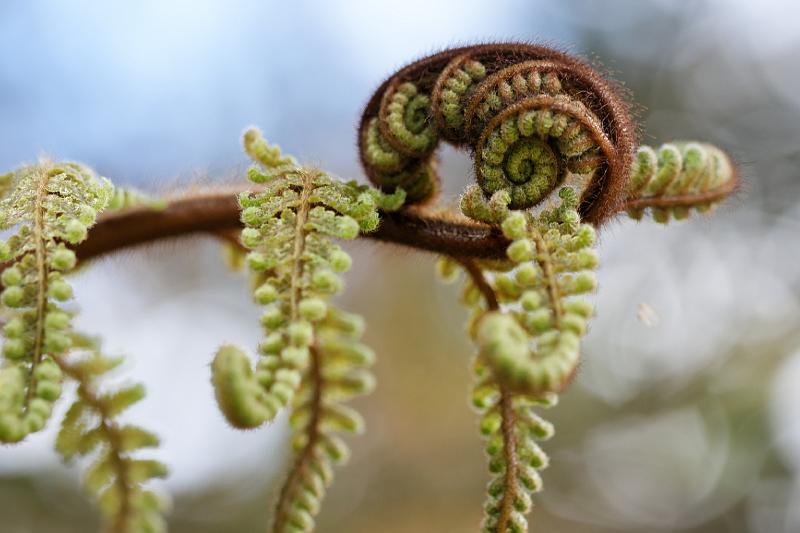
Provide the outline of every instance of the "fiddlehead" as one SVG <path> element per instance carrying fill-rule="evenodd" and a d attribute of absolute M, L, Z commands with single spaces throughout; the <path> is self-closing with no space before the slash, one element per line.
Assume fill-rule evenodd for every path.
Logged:
<path fill-rule="evenodd" d="M 77 398 L 65 415 L 56 443 L 57 450 L 68 462 L 75 457 L 94 454 L 95 458 L 85 474 L 85 490 L 96 499 L 105 519 L 105 530 L 116 533 L 162 532 L 167 528 L 161 514 L 165 509 L 165 500 L 144 487 L 143 483 L 153 478 L 166 476 L 167 469 L 161 462 L 150 459 L 138 459 L 131 456 L 132 452 L 159 444 L 158 436 L 137 426 L 120 424 L 116 419 L 123 411 L 144 397 L 145 391 L 141 385 L 126 386 L 112 391 L 101 391 L 98 382 L 99 378 L 122 363 L 122 358 L 110 358 L 102 355 L 96 341 L 79 335 L 74 335 L 76 344 L 82 355 L 68 357 L 56 356 L 56 360 L 67 376 L 78 383 Z"/>
<path fill-rule="evenodd" d="M 487 197 L 501 190 L 508 191 L 511 209 L 528 208 L 538 204 L 571 176 L 581 176 L 583 195 L 579 211 L 586 220 L 598 224 L 616 213 L 623 196 L 634 146 L 633 125 L 625 105 L 611 85 L 585 64 L 565 54 L 540 46 L 513 44 L 491 44 L 448 50 L 417 61 L 396 73 L 379 88 L 364 111 L 359 132 L 362 163 L 372 182 L 388 191 L 403 186 L 412 202 L 432 199 L 438 187 L 433 154 L 439 138 L 473 150 L 476 180 Z"/>
<path fill-rule="evenodd" d="M 72 289 L 64 277 L 76 264 L 76 255 L 67 245 L 75 245 L 86 239 L 88 229 L 95 221 L 97 215 L 109 202 L 113 189 L 108 181 L 97 177 L 87 168 L 75 163 L 54 164 L 46 162 L 38 165 L 24 167 L 4 177 L 4 196 L 0 199 L 1 227 L 17 227 L 16 233 L 5 242 L 0 243 L 0 251 L 6 267 L 2 275 L 4 289 L 0 298 L 8 318 L 4 328 L 3 354 L 6 363 L 0 371 L 4 384 L 0 406 L 0 441 L 17 442 L 30 433 L 40 430 L 49 418 L 52 404 L 60 396 L 60 370 L 52 359 L 65 354 L 72 346 L 70 313 L 61 308 L 59 302 L 72 298 Z"/>
<path fill-rule="evenodd" d="M 737 185 L 737 171 L 729 156 L 717 148 L 708 144 L 692 142 L 678 142 L 663 144 L 657 151 L 647 145 L 639 147 L 632 169 L 625 206 L 631 218 L 640 219 L 648 207 L 655 221 L 665 223 L 671 218 L 678 220 L 687 218 L 691 209 L 705 212 L 732 193 Z"/>
<path fill-rule="evenodd" d="M 350 257 L 332 239 L 354 239 L 361 231 L 373 231 L 378 223 L 378 209 L 395 210 L 405 198 L 402 190 L 390 196 L 354 182 L 345 183 L 321 171 L 299 167 L 292 158 L 281 155 L 277 148 L 269 146 L 255 129 L 245 133 L 245 151 L 262 166 L 249 170 L 250 180 L 261 186 L 257 191 L 240 195 L 243 224 L 241 243 L 251 250 L 246 260 L 254 275 L 256 300 L 267 307 L 260 320 L 268 333 L 259 348 L 261 355 L 254 372 L 246 355 L 234 346 L 223 346 L 217 353 L 212 366 L 214 384 L 219 407 L 234 427 L 255 427 L 273 418 L 283 406 L 293 403 L 291 422 L 296 431 L 294 442 L 296 456 L 278 500 L 273 531 L 309 531 L 331 475 L 331 465 L 344 459 L 346 447 L 333 433 L 341 430 L 356 431 L 362 426 L 358 415 L 338 402 L 369 390 L 372 381 L 362 368 L 372 360 L 371 351 L 357 342 L 361 328 L 358 319 L 332 308 L 329 299 L 342 289 L 338 274 L 350 269 Z"/>
<path fill-rule="evenodd" d="M 561 205 L 536 215 L 508 210 L 508 193 L 497 192 L 490 201 L 479 202 L 482 197 L 462 202 L 466 214 L 499 223 L 505 236 L 512 241 L 507 250 L 508 261 L 481 265 L 471 260 L 460 259 L 470 276 L 462 298 L 473 310 L 468 330 L 478 349 L 475 365 L 476 382 L 472 402 L 481 414 L 481 432 L 487 440 L 486 448 L 493 477 L 489 485 L 484 526 L 486 532 L 526 531 L 525 516 L 531 506 L 530 495 L 542 488 L 538 470 L 547 467 L 547 458 L 536 442 L 552 435 L 553 427 L 533 412 L 533 406 L 554 404 L 556 392 L 562 389 L 573 375 L 579 360 L 579 344 L 592 310 L 591 304 L 579 295 L 594 290 L 596 284 L 592 270 L 598 265 L 597 255 L 591 247 L 594 242 L 594 229 L 579 222 L 576 193 L 568 187 L 559 191 Z"/>
<path fill-rule="evenodd" d="M 318 323 L 326 317 L 329 297 L 340 290 L 341 282 L 337 274 L 349 269 L 350 259 L 330 238 L 353 239 L 362 231 L 372 231 L 378 224 L 377 206 L 396 207 L 402 202 L 403 194 L 388 196 L 354 182 L 342 183 L 324 172 L 299 167 L 292 158 L 281 155 L 278 149 L 267 144 L 255 129 L 245 133 L 245 150 L 262 168 L 250 168 L 249 179 L 262 187 L 256 192 L 242 194 L 239 199 L 244 227 L 240 241 L 251 250 L 247 257 L 248 266 L 255 276 L 255 300 L 266 307 L 260 321 L 268 334 L 258 349 L 262 355 L 254 373 L 246 355 L 236 347 L 226 345 L 218 351 L 213 363 L 213 380 L 219 406 L 230 423 L 241 428 L 256 427 L 273 418 L 281 408 L 290 402 L 309 364 L 311 348 Z"/>

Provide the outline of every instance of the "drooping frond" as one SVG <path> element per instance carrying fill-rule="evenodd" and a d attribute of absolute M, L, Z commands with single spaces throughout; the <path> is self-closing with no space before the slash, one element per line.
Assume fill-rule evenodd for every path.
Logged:
<path fill-rule="evenodd" d="M 106 357 L 102 354 L 94 341 L 75 334 L 76 345 L 83 354 L 69 357 L 57 354 L 56 360 L 66 375 L 78 383 L 77 398 L 64 417 L 56 442 L 56 450 L 68 461 L 78 456 L 93 456 L 93 460 L 85 475 L 84 484 L 86 491 L 96 500 L 105 520 L 105 530 L 112 533 L 155 533 L 167 530 L 162 515 L 167 503 L 144 485 L 149 479 L 166 476 L 167 469 L 159 460 L 135 458 L 132 454 L 144 448 L 159 446 L 158 436 L 140 427 L 120 423 L 117 418 L 126 409 L 143 398 L 145 394 L 144 386 L 136 384 L 109 390 L 101 389 L 99 381 L 105 374 L 119 365 L 123 359 Z"/>
<path fill-rule="evenodd" d="M 238 348 L 226 344 L 217 353 L 212 366 L 215 390 L 219 406 L 231 425 L 242 428 L 255 427 L 273 418 L 282 407 L 291 403 L 295 458 L 279 496 L 272 525 L 275 532 L 310 531 L 332 474 L 332 466 L 345 458 L 348 450 L 336 433 L 358 431 L 362 425 L 359 415 L 340 402 L 370 389 L 373 382 L 366 369 L 373 357 L 370 350 L 358 342 L 362 328 L 359 318 L 332 308 L 330 298 L 342 289 L 339 274 L 348 270 L 352 260 L 332 239 L 353 239 L 361 232 L 374 230 L 378 223 L 378 209 L 397 209 L 405 198 L 402 190 L 390 196 L 355 182 L 344 183 L 321 171 L 303 168 L 264 141 L 255 129 L 245 133 L 245 149 L 262 168 L 250 168 L 249 177 L 260 188 L 239 197 L 244 225 L 240 242 L 251 251 L 245 258 L 255 280 L 255 300 L 266 307 L 260 320 L 267 333 L 259 347 L 260 357 L 254 371 L 248 357 Z"/>
<path fill-rule="evenodd" d="M 316 340 L 310 347 L 310 365 L 302 380 L 299 393 L 295 398 L 290 422 L 295 433 L 292 442 L 295 457 L 279 495 L 272 527 L 274 533 L 312 532 L 314 525 L 314 518 L 319 509 L 326 489 L 332 480 L 333 466 L 345 462 L 349 454 L 347 446 L 336 433 L 356 433 L 362 431 L 363 423 L 360 415 L 342 403 L 352 397 L 369 392 L 373 387 L 373 379 L 367 368 L 374 358 L 371 349 L 358 342 L 364 326 L 359 317 L 329 308 L 326 317 L 318 324 Z"/>
<path fill-rule="evenodd" d="M 66 353 L 71 347 L 71 315 L 60 307 L 59 302 L 72 298 L 72 289 L 63 277 L 76 265 L 75 253 L 67 246 L 78 244 L 86 238 L 88 228 L 94 224 L 97 214 L 109 204 L 113 189 L 109 182 L 78 163 L 44 163 L 28 166 L 3 177 L 2 196 L 0 200 L 0 229 L 15 228 L 17 232 L 6 241 L 0 242 L 0 259 L 6 263 L 1 277 L 4 289 L 0 298 L 5 316 L 3 351 L 4 360 L 0 379 L 7 384 L 0 407 L 0 441 L 17 442 L 32 432 L 40 430 L 48 420 L 53 402 L 58 398 L 60 377 L 52 359 Z"/>
<path fill-rule="evenodd" d="M 639 147 L 632 167 L 627 199 L 625 203 L 629 215 L 636 220 L 643 218 L 645 210 L 649 208 L 655 221 L 665 223 L 671 219 L 680 220 L 687 218 L 692 208 L 704 213 L 734 192 L 738 179 L 736 168 L 728 155 L 718 148 L 709 144 L 693 142 L 664 143 L 656 150 L 648 146 Z"/>
<path fill-rule="evenodd" d="M 262 166 L 250 168 L 249 179 L 260 187 L 254 192 L 241 195 L 242 220 L 245 226 L 240 241 L 251 250 L 246 260 L 256 279 L 255 300 L 266 307 L 260 319 L 267 335 L 259 347 L 261 355 L 254 371 L 246 354 L 234 346 L 224 346 L 218 352 L 212 365 L 214 385 L 219 406 L 230 423 L 237 427 L 255 427 L 274 418 L 278 411 L 290 402 L 310 363 L 312 346 L 319 323 L 327 316 L 330 297 L 341 289 L 339 274 L 349 268 L 350 258 L 332 239 L 354 239 L 360 232 L 374 230 L 378 223 L 377 208 L 397 208 L 403 200 L 403 193 L 385 195 L 369 187 L 352 182 L 345 183 L 321 171 L 299 167 L 292 158 L 282 155 L 278 149 L 267 144 L 255 129 L 245 133 L 245 150 Z"/>
<path fill-rule="evenodd" d="M 592 313 L 592 305 L 580 295 L 595 289 L 594 270 L 599 260 L 593 248 L 595 233 L 591 227 L 580 222 L 577 194 L 566 186 L 559 191 L 560 205 L 537 214 L 508 210 L 508 194 L 502 190 L 488 199 L 476 188 L 468 190 L 461 202 L 462 211 L 468 216 L 498 227 L 511 242 L 507 249 L 507 261 L 479 263 L 473 260 L 461 260 L 469 275 L 462 300 L 472 308 L 469 332 L 478 350 L 475 362 L 476 383 L 473 393 L 473 404 L 481 415 L 480 429 L 485 439 L 491 477 L 487 490 L 483 528 L 486 533 L 527 532 L 526 515 L 532 506 L 531 495 L 541 489 L 540 471 L 548 465 L 548 458 L 536 442 L 553 435 L 553 426 L 534 413 L 534 407 L 554 405 L 557 394 L 573 375 L 579 360 L 580 338 L 586 332 L 586 322 Z M 443 261 L 439 271 L 452 278 L 453 265 Z"/>

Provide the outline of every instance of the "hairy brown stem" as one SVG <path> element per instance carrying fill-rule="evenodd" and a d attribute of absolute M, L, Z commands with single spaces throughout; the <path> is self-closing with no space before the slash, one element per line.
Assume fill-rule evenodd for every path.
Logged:
<path fill-rule="evenodd" d="M 310 355 L 309 379 L 313 382 L 313 391 L 311 401 L 311 417 L 306 428 L 306 443 L 302 450 L 297 456 L 281 489 L 279 496 L 272 530 L 277 533 L 283 530 L 289 515 L 290 510 L 288 507 L 291 503 L 313 458 L 320 436 L 320 420 L 322 413 L 322 389 L 324 384 L 321 368 L 321 355 L 317 346 L 311 346 Z"/>
<path fill-rule="evenodd" d="M 501 533 L 507 530 L 516 497 L 517 483 L 517 470 L 516 449 L 517 443 L 514 428 L 515 418 L 512 393 L 501 383 L 500 388 L 501 399 L 499 407 L 502 420 L 501 429 L 503 436 L 503 450 L 505 465 L 504 481 L 505 489 L 501 502 L 496 531 Z M 458 257 L 454 258 L 462 265 L 486 301 L 488 311 L 496 311 L 500 308 L 495 291 L 487 281 L 483 273 L 473 259 Z"/>
<path fill-rule="evenodd" d="M 79 260 L 87 260 L 143 243 L 201 233 L 218 234 L 241 228 L 237 194 L 252 188 L 248 183 L 241 186 L 200 190 L 186 195 L 168 199 L 168 207 L 161 209 L 139 206 L 103 214 L 90 232 L 88 239 L 76 247 Z M 382 213 L 380 226 L 376 231 L 362 235 L 368 238 L 399 244 L 431 252 L 475 258 L 500 258 L 505 256 L 505 250 L 509 243 L 498 230 L 458 217 L 441 215 L 419 207 L 410 207 L 394 212 Z"/>

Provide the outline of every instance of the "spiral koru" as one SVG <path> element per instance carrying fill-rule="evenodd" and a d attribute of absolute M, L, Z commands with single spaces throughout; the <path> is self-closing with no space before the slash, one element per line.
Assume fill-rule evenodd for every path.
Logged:
<path fill-rule="evenodd" d="M 635 147 L 634 128 L 626 103 L 619 96 L 620 91 L 590 66 L 562 52 L 541 46 L 522 44 L 487 44 L 446 50 L 417 61 L 398 71 L 380 86 L 366 106 L 359 128 L 359 144 L 362 163 L 370 180 L 384 190 L 405 189 L 410 202 L 421 203 L 435 198 L 438 187 L 435 152 L 440 139 L 472 151 L 476 180 L 487 197 L 500 190 L 508 190 L 511 209 L 525 209 L 539 204 L 570 175 L 583 176 L 584 184 L 579 211 L 584 221 L 598 225 L 615 214 L 623 201 Z"/>

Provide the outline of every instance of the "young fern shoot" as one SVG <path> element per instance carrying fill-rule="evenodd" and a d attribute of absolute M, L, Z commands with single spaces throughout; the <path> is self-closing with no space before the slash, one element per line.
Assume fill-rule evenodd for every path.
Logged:
<path fill-rule="evenodd" d="M 252 167 L 247 175 L 258 189 L 240 195 L 243 245 L 251 250 L 246 259 L 254 278 L 256 302 L 266 306 L 260 320 L 267 333 L 259 348 L 260 356 L 254 371 L 248 357 L 240 349 L 226 344 L 217 353 L 212 366 L 214 387 L 220 409 L 234 427 L 251 428 L 273 419 L 286 404 L 293 404 L 292 425 L 298 431 L 294 441 L 297 456 L 278 501 L 273 531 L 310 531 L 325 487 L 331 480 L 330 465 L 344 458 L 346 447 L 332 432 L 336 430 L 357 431 L 362 425 L 357 414 L 338 403 L 345 398 L 368 391 L 372 380 L 362 369 L 372 360 L 369 350 L 357 342 L 361 330 L 356 319 L 333 308 L 329 299 L 342 289 L 339 274 L 349 269 L 352 259 L 331 239 L 352 240 L 361 232 L 373 231 L 378 225 L 378 209 L 393 210 L 400 206 L 405 196 L 402 189 L 389 196 L 370 187 L 352 182 L 345 183 L 322 171 L 301 167 L 264 141 L 257 129 L 245 132 L 244 149 L 261 167 Z"/>
<path fill-rule="evenodd" d="M 27 166 L 3 177 L 3 196 L 0 200 L 0 228 L 16 228 L 16 233 L 6 241 L 0 242 L 0 260 L 7 262 L 2 275 L 3 291 L 0 297 L 6 318 L 3 346 L 4 365 L 0 370 L 0 381 L 4 385 L 0 391 L 0 442 L 18 442 L 31 433 L 41 430 L 49 418 L 53 404 L 60 395 L 61 371 L 53 359 L 67 353 L 71 346 L 71 314 L 61 307 L 61 302 L 72 298 L 72 289 L 63 276 L 76 267 L 76 255 L 67 245 L 75 245 L 86 239 L 88 229 L 95 221 L 98 212 L 104 209 L 113 194 L 113 188 L 107 180 L 96 177 L 92 171 L 76 163 L 56 164 L 44 162 L 36 165 Z"/>
<path fill-rule="evenodd" d="M 535 441 L 552 437 L 554 427 L 532 411 L 535 406 L 552 406 L 556 399 L 555 393 L 564 387 L 577 368 L 580 341 L 592 312 L 592 305 L 580 295 L 593 290 L 596 284 L 592 270 L 598 265 L 597 253 L 593 250 L 594 229 L 580 222 L 575 191 L 563 187 L 559 193 L 560 205 L 537 215 L 508 210 L 508 197 L 505 191 L 498 192 L 488 201 L 468 191 L 462 199 L 462 210 L 466 215 L 490 221 L 501 221 L 498 225 L 511 242 L 507 250 L 507 261 L 484 265 L 468 261 L 464 263 L 469 276 L 462 300 L 473 309 L 468 330 L 478 349 L 474 367 L 476 379 L 472 403 L 481 415 L 480 429 L 485 439 L 492 479 L 489 485 L 483 529 L 488 532 L 514 532 L 527 530 L 525 515 L 531 508 L 531 494 L 541 490 L 542 483 L 538 471 L 548 466 L 548 458 Z"/>

